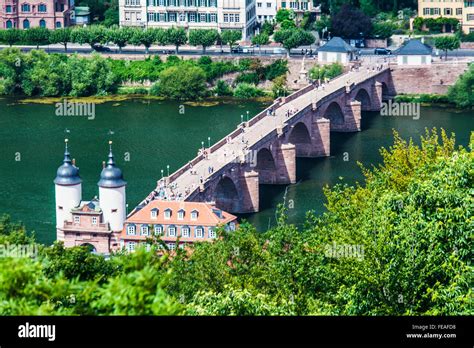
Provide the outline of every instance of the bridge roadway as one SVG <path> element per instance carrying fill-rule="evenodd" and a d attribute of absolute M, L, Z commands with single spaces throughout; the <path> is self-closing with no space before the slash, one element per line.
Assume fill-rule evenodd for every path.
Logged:
<path fill-rule="evenodd" d="M 257 122 L 258 114 L 253 121 L 240 123 L 236 129 L 242 133 L 235 136 L 225 138 L 209 148 L 199 150 L 198 156 L 170 176 L 160 179 L 156 188 L 139 206 L 145 204 L 154 199 L 169 200 L 184 200 L 188 197 L 217 172 L 232 161 L 241 162 L 249 157 L 252 146 L 264 137 L 279 128 L 283 128 L 288 121 L 297 116 L 299 111 L 323 98 L 327 97 L 344 87 L 351 85 L 357 85 L 380 74 L 389 68 L 388 63 L 379 65 L 363 66 L 357 71 L 350 71 L 326 83 L 318 88 L 307 86 L 302 90 L 308 90 L 293 100 L 281 103 L 279 99 L 271 106 L 259 114 L 261 118 Z M 274 115 L 268 115 L 268 109 L 273 109 Z M 291 99 L 291 96 L 285 98 Z"/>

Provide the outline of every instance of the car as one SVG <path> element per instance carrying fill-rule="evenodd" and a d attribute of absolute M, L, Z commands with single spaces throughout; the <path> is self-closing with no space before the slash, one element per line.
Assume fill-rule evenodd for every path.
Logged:
<path fill-rule="evenodd" d="M 392 54 L 391 50 L 384 48 L 375 48 L 374 53 L 376 55 L 390 55 Z"/>
<path fill-rule="evenodd" d="M 239 46 L 232 47 L 232 53 L 254 53 L 254 47 L 252 46 L 243 46 L 237 45 Z"/>
<path fill-rule="evenodd" d="M 98 44 L 96 44 L 92 46 L 93 50 L 97 51 L 98 52 L 109 52 L 112 50 L 109 47 Z"/>

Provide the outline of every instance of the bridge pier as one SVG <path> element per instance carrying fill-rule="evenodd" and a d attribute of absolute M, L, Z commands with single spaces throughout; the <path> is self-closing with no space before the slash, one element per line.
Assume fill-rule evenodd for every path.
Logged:
<path fill-rule="evenodd" d="M 319 118 L 314 120 L 312 124 L 312 134 L 311 138 L 312 146 L 312 152 L 310 157 L 325 157 L 330 156 L 330 120 L 323 118 Z"/>
<path fill-rule="evenodd" d="M 275 184 L 288 184 L 296 182 L 296 145 L 289 143 L 279 145 L 276 151 L 276 161 L 277 165 L 276 170 L 276 179 Z"/>
<path fill-rule="evenodd" d="M 356 132 L 361 130 L 361 102 L 356 100 L 352 100 L 347 103 L 344 112 L 344 125 L 340 131 L 345 132 Z"/>
<path fill-rule="evenodd" d="M 372 99 L 371 111 L 380 111 L 382 106 L 383 94 L 383 84 L 378 81 L 376 81 L 372 86 L 372 96 L 371 101 Z"/>
<path fill-rule="evenodd" d="M 240 211 L 235 211 L 232 213 L 251 213 L 259 211 L 259 174 L 255 171 L 244 171 L 241 175 L 239 179 L 239 189 L 241 193 Z"/>

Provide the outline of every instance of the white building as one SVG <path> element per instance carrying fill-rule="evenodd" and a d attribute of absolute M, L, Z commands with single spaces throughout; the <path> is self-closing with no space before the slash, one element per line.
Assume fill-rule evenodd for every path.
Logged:
<path fill-rule="evenodd" d="M 346 43 L 342 38 L 338 37 L 334 37 L 327 43 L 323 46 L 318 49 L 318 61 L 329 63 L 337 62 L 343 64 L 347 64 L 354 59 L 355 55 L 355 48 Z"/>
<path fill-rule="evenodd" d="M 253 35 L 256 24 L 256 0 L 119 0 L 119 13 L 121 26 L 132 26 L 158 28 L 182 27 L 186 29 L 215 29 L 220 31 L 230 29 L 242 31 L 242 39 L 248 39 Z"/>
<path fill-rule="evenodd" d="M 418 40 L 410 40 L 404 45 L 396 51 L 398 65 L 431 65 L 432 59 L 432 48 Z"/>
<path fill-rule="evenodd" d="M 272 22 L 276 19 L 275 18 L 277 11 L 277 1 L 275 0 L 256 0 L 256 11 L 257 21 L 260 23 L 264 23 L 265 21 Z"/>

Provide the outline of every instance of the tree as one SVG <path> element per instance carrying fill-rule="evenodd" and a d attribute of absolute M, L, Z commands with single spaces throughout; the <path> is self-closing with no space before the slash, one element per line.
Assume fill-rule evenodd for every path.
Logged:
<path fill-rule="evenodd" d="M 71 34 L 71 42 L 80 44 L 81 45 L 82 45 L 88 42 L 89 37 L 87 28 L 80 27 L 72 29 Z"/>
<path fill-rule="evenodd" d="M 242 32 L 238 30 L 226 30 L 221 33 L 221 39 L 223 43 L 227 44 L 230 48 L 230 52 L 232 53 L 232 48 L 237 42 L 237 41 L 241 40 L 242 36 Z"/>
<path fill-rule="evenodd" d="M 454 36 L 440 36 L 442 37 L 437 37 L 435 40 L 435 47 L 445 52 L 445 59 L 447 60 L 448 51 L 451 51 L 459 48 L 460 46 L 460 41 L 458 37 Z"/>
<path fill-rule="evenodd" d="M 121 53 L 122 52 L 122 48 L 126 46 L 129 41 L 131 40 L 133 33 L 133 32 L 130 28 L 124 27 L 122 28 L 116 27 L 113 28 L 106 31 L 106 40 L 109 41 L 113 42 L 115 44 L 119 47 L 119 52 Z"/>
<path fill-rule="evenodd" d="M 2 30 L 0 31 L 1 37 L 0 35 L 1 40 L 7 43 L 10 47 L 15 44 L 19 43 L 22 37 L 22 31 L 18 29 L 8 29 L 6 30 Z"/>
<path fill-rule="evenodd" d="M 193 46 L 202 46 L 202 53 L 205 54 L 206 48 L 211 46 L 215 44 L 219 36 L 217 30 L 213 29 L 198 29 L 194 30 L 189 30 L 189 44 Z"/>
<path fill-rule="evenodd" d="M 448 97 L 450 101 L 452 101 L 459 107 L 465 108 L 474 107 L 474 64 L 471 64 L 468 70 L 462 75 L 459 78 L 454 85 L 449 88 L 448 93 Z"/>
<path fill-rule="evenodd" d="M 143 29 L 138 29 L 134 30 L 131 39 L 129 41 L 135 45 L 144 45 L 146 54 L 150 53 L 149 52 L 149 49 L 153 43 L 157 41 L 157 29 L 152 29 L 148 28 L 148 29 L 141 30 Z"/>
<path fill-rule="evenodd" d="M 372 23 L 371 19 L 360 10 L 353 6 L 347 4 L 342 6 L 338 12 L 332 17 L 331 25 L 333 34 L 333 36 L 339 36 L 343 38 L 360 38 L 369 35 L 372 31 Z"/>
<path fill-rule="evenodd" d="M 85 29 L 87 42 L 92 48 L 97 44 L 102 44 L 106 42 L 107 40 L 107 30 L 102 26 L 97 25 L 93 25 Z"/>
<path fill-rule="evenodd" d="M 310 33 L 301 29 L 287 29 L 285 30 L 281 30 L 276 32 L 274 36 L 274 40 L 282 44 L 285 49 L 287 49 L 288 57 L 291 49 L 296 48 L 300 46 L 309 45 L 313 44 L 315 40 L 314 36 Z"/>
<path fill-rule="evenodd" d="M 292 10 L 281 8 L 283 9 L 278 10 L 276 15 L 275 18 L 277 23 L 282 23 L 285 21 L 293 21 L 295 16 L 294 17 L 294 13 Z"/>
<path fill-rule="evenodd" d="M 263 45 L 267 45 L 269 42 L 269 36 L 265 33 L 261 33 L 257 35 L 255 35 L 252 39 L 252 44 L 257 46 L 258 44 L 260 53 L 261 53 L 261 46 Z"/>
<path fill-rule="evenodd" d="M 170 99 L 181 100 L 196 100 L 201 99 L 207 95 L 206 80 L 206 76 L 204 72 L 201 68 L 183 63 L 178 66 L 173 66 L 164 70 L 161 72 L 159 82 L 153 87 L 153 93 Z"/>
<path fill-rule="evenodd" d="M 271 22 L 265 20 L 263 24 L 262 25 L 261 29 L 261 33 L 264 33 L 270 36 L 273 34 L 275 25 Z"/>
<path fill-rule="evenodd" d="M 378 22 L 373 24 L 373 29 L 371 35 L 373 37 L 384 39 L 388 39 L 392 36 L 394 31 L 397 27 L 395 24 L 388 22 Z"/>
<path fill-rule="evenodd" d="M 188 40 L 186 32 L 183 28 L 171 28 L 166 31 L 166 42 L 175 45 L 175 53 L 178 54 L 179 46 L 186 44 Z"/>
<path fill-rule="evenodd" d="M 72 41 L 71 29 L 69 28 L 63 28 L 61 29 L 57 29 L 51 32 L 50 39 L 51 43 L 59 43 L 63 45 L 66 53 L 67 51 L 67 47 L 68 43 Z"/>
<path fill-rule="evenodd" d="M 40 45 L 45 45 L 49 43 L 50 37 L 50 31 L 46 28 L 39 27 L 35 27 L 25 31 L 25 37 L 27 41 L 37 46 L 37 50 L 38 49 Z"/>

